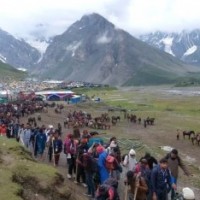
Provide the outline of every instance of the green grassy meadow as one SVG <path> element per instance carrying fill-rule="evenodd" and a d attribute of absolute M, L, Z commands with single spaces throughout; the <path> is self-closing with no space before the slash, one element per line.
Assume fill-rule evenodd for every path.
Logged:
<path fill-rule="evenodd" d="M 100 97 L 103 101 L 100 103 L 96 103 L 96 107 L 93 106 L 93 112 L 99 109 L 103 111 L 106 107 L 115 107 L 126 108 L 129 113 L 133 113 L 139 116 L 143 119 L 148 116 L 156 119 L 155 126 L 145 129 L 141 126 L 132 126 L 125 121 L 121 122 L 117 127 L 107 131 L 107 137 L 115 135 L 120 141 L 126 141 L 126 139 L 135 138 L 139 138 L 138 142 L 142 142 L 143 148 L 136 149 L 138 158 L 143 155 L 147 151 L 158 158 L 160 158 L 166 154 L 159 146 L 166 145 L 172 146 L 180 150 L 182 156 L 188 164 L 190 171 L 194 174 L 193 178 L 188 178 L 181 174 L 182 186 L 188 185 L 189 186 L 200 188 L 200 172 L 198 154 L 199 156 L 199 148 L 196 144 L 194 147 L 188 139 L 183 140 L 182 135 L 180 141 L 176 141 L 176 133 L 177 129 L 184 130 L 193 130 L 196 132 L 200 132 L 200 96 L 196 95 L 188 95 L 193 91 L 200 91 L 200 87 L 188 88 L 180 88 L 169 86 L 154 86 L 152 87 L 138 87 L 114 89 L 105 89 L 93 90 L 95 89 L 84 90 L 84 93 L 90 97 Z M 127 143 L 125 144 L 121 144 L 123 154 L 128 151 Z M 195 163 L 191 163 L 186 160 L 187 156 L 197 159 Z M 183 94 L 178 94 L 170 93 L 171 90 L 179 90 L 183 92 Z M 120 115 L 123 119 L 123 113 L 118 112 L 114 112 L 109 115 Z M 84 109 L 84 106 L 80 107 Z M 104 109 L 100 108 L 104 106 Z"/>
<path fill-rule="evenodd" d="M 27 73 L 20 71 L 11 66 L 7 64 L 3 63 L 0 60 L 0 79 L 5 80 L 12 79 L 10 80 L 14 79 L 19 80 L 19 79 L 23 79 L 27 74 Z"/>

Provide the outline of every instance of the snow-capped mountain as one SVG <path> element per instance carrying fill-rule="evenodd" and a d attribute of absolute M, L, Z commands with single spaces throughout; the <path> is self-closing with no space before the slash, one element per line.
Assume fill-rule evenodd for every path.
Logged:
<path fill-rule="evenodd" d="M 37 63 L 41 56 L 39 52 L 36 48 L 34 48 L 23 40 L 22 39 L 18 39 L 15 37 L 6 32 L 1 29 L 0 30 L 0 60 L 4 63 L 6 63 L 11 65 L 16 68 L 26 68 L 26 69 L 30 68 L 36 63 Z"/>
<path fill-rule="evenodd" d="M 177 78 L 184 77 L 191 68 L 183 63 L 178 59 L 135 38 L 128 33 L 120 29 L 99 14 L 94 13 L 89 15 L 85 15 L 79 20 L 74 23 L 62 34 L 54 37 L 43 56 L 41 62 L 36 65 L 32 73 L 39 78 L 46 79 L 69 80 L 83 81 L 107 84 L 118 86 L 125 85 L 143 85 L 150 84 L 173 83 Z"/>
<path fill-rule="evenodd" d="M 189 31 L 183 31 L 179 33 L 174 33 L 176 32 L 170 33 L 162 32 L 158 31 L 153 33 L 142 35 L 139 38 L 143 41 L 172 55 L 188 63 L 194 64 L 196 65 L 200 64 L 200 29 L 195 29 L 197 30 Z"/>

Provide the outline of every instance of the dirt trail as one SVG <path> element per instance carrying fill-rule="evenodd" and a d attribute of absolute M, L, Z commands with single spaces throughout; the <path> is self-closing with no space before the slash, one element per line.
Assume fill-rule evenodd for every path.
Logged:
<path fill-rule="evenodd" d="M 148 126 L 144 129 L 143 125 L 133 124 L 128 123 L 126 120 L 123 120 L 123 115 L 120 113 L 113 113 L 110 115 L 121 115 L 122 119 L 120 123 L 108 130 L 106 132 L 108 137 L 114 135 L 120 138 L 139 138 L 141 142 L 147 146 L 151 150 L 156 153 L 153 154 L 158 156 L 160 159 L 165 153 L 160 150 L 159 146 L 171 146 L 178 149 L 180 153 L 183 158 L 193 158 L 187 160 L 187 165 L 193 165 L 197 168 L 200 166 L 199 153 L 200 148 L 197 146 L 192 146 L 190 141 L 181 139 L 178 142 L 176 139 L 176 133 L 170 133 L 163 129 L 162 123 L 164 123 L 162 120 L 156 119 L 156 122 L 154 126 Z M 62 114 L 56 114 L 53 109 L 49 109 L 48 113 L 41 113 L 42 121 L 38 122 L 38 126 L 43 124 L 47 125 L 51 124 L 57 127 L 57 124 L 60 122 L 63 128 L 63 121 L 65 114 L 67 110 L 83 110 L 90 113 L 95 116 L 101 115 L 99 114 L 107 111 L 103 109 L 105 108 L 100 108 L 88 106 L 84 106 L 80 107 L 73 106 L 67 107 L 69 105 L 65 105 L 65 108 Z M 71 181 L 66 178 L 67 173 L 66 160 L 65 155 L 63 154 L 61 155 L 60 164 L 58 170 L 63 174 L 66 179 L 66 186 L 70 188 L 72 192 L 76 194 L 75 197 L 78 199 L 88 199 L 82 195 L 86 192 L 86 189 L 80 186 L 76 185 Z M 179 184 L 180 187 L 190 187 L 194 189 L 197 199 L 200 199 L 200 188 L 197 188 L 195 184 L 196 180 L 200 180 L 200 174 L 199 170 L 194 172 L 195 177 L 188 177 L 184 176 L 182 172 L 180 173 Z M 63 129 L 63 139 L 65 138 L 67 133 L 72 132 L 72 129 Z M 144 154 L 144 150 L 138 153 L 138 159 Z M 123 195 L 124 191 L 122 186 L 119 194 Z M 123 186 L 123 179 L 122 177 L 120 185 Z M 24 123 L 28 119 L 23 119 Z M 99 131 L 100 132 L 104 132 L 106 131 Z M 34 115 L 37 116 L 37 114 Z"/>

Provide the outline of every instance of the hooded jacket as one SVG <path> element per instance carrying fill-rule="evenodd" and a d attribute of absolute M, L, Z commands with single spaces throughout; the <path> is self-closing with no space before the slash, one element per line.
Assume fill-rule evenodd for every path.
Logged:
<path fill-rule="evenodd" d="M 133 154 L 133 149 L 130 150 L 128 155 L 126 155 L 124 160 L 123 165 L 127 167 L 128 170 L 133 171 L 134 171 L 135 167 L 137 163 L 135 156 L 131 156 L 132 152 Z"/>

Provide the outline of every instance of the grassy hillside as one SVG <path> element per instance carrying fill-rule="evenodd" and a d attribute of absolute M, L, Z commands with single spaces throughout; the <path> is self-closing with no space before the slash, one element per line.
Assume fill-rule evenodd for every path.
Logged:
<path fill-rule="evenodd" d="M 0 80 L 3 79 L 11 78 L 12 79 L 20 79 L 25 78 L 23 77 L 27 74 L 26 73 L 18 70 L 11 66 L 0 61 Z"/>
<path fill-rule="evenodd" d="M 64 200 L 68 200 L 70 196 L 70 192 L 68 191 L 66 187 L 63 183 L 64 179 L 62 175 L 58 174 L 57 169 L 47 165 L 39 163 L 33 160 L 29 152 L 27 151 L 15 141 L 11 139 L 0 137 L 0 184 L 0 200 L 27 200 L 40 199 L 44 200 L 51 199 Z"/>

